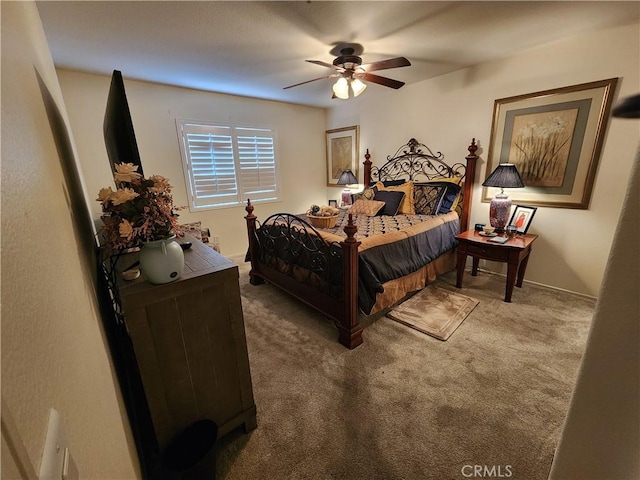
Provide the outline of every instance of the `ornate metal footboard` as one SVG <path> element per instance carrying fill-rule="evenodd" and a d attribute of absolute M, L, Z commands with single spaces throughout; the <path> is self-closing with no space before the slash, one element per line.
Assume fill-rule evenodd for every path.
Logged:
<path fill-rule="evenodd" d="M 268 218 L 258 227 L 256 217 L 253 213 L 254 208 L 249 199 L 246 208 L 247 214 L 246 218 L 249 244 L 249 256 L 251 261 L 250 282 L 255 285 L 269 281 L 334 320 L 339 330 L 339 342 L 348 348 L 353 349 L 362 343 L 362 329 L 358 320 L 357 284 L 358 280 L 358 247 L 360 243 L 354 237 L 357 230 L 350 215 L 348 224 L 344 230 L 348 237 L 342 242 L 328 242 L 323 239 L 314 227 L 299 217 L 284 213 L 275 214 Z"/>

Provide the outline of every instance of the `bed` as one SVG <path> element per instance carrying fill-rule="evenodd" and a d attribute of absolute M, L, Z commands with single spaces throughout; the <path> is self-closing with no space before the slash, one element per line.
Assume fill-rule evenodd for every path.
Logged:
<path fill-rule="evenodd" d="M 446 164 L 442 154 L 411 138 L 379 167 L 373 165 L 369 151 L 364 155 L 364 191 L 355 195 L 352 207 L 341 211 L 332 228 L 315 228 L 304 214 L 277 213 L 260 222 L 254 214 L 254 205 L 248 199 L 245 218 L 248 236 L 247 260 L 251 261 L 250 284 L 257 285 L 267 282 L 275 285 L 324 314 L 335 322 L 338 330 L 338 341 L 350 350 L 363 343 L 359 314 L 369 316 L 389 308 L 409 294 L 423 288 L 440 275 L 455 268 L 455 235 L 468 228 L 477 148 L 473 138 L 464 162 Z"/>

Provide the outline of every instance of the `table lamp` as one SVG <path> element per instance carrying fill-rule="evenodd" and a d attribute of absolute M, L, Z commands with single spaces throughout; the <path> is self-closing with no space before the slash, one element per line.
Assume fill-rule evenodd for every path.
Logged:
<path fill-rule="evenodd" d="M 348 187 L 350 185 L 357 185 L 358 181 L 357 179 L 351 170 L 344 170 L 337 181 L 337 185 L 343 185 L 347 187 L 343 190 L 342 195 L 342 201 L 341 206 L 352 205 L 351 192 Z"/>
<path fill-rule="evenodd" d="M 501 163 L 496 168 L 482 184 L 483 186 L 492 187 L 498 187 L 502 190 L 490 201 L 490 224 L 499 232 L 503 231 L 508 222 L 512 203 L 510 198 L 504 192 L 504 188 L 521 188 L 525 186 L 523 181 L 515 165 L 507 163 Z"/>

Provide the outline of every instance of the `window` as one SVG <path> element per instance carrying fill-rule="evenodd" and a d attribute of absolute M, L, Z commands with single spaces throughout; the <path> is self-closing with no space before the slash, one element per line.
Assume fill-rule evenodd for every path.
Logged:
<path fill-rule="evenodd" d="M 253 201 L 278 200 L 277 177 L 274 143 L 275 132 L 269 129 L 219 125 L 176 120 L 191 207 L 198 209 L 244 204 L 248 198 Z"/>

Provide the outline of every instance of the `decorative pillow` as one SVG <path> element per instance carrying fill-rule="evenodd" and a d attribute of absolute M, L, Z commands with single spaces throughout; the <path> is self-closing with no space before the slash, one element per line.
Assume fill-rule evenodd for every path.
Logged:
<path fill-rule="evenodd" d="M 425 183 L 416 183 L 414 187 L 414 206 L 416 214 L 436 215 L 439 212 L 442 201 L 447 189 L 445 184 L 436 185 Z"/>
<path fill-rule="evenodd" d="M 447 190 L 444 197 L 438 213 L 444 214 L 455 210 L 460 200 L 462 192 L 462 179 L 458 177 L 447 178 L 446 176 L 442 178 L 438 178 L 426 183 L 433 185 L 445 185 Z"/>
<path fill-rule="evenodd" d="M 358 214 L 363 214 L 369 216 L 376 216 L 378 213 L 385 205 L 384 201 L 369 200 L 363 199 L 358 199 L 354 203 L 349 210 L 349 213 Z"/>
<path fill-rule="evenodd" d="M 373 186 L 365 188 L 361 193 L 352 194 L 352 204 L 355 204 L 356 201 L 360 199 L 369 200 L 373 200 L 374 197 L 379 188 L 375 183 Z"/>
<path fill-rule="evenodd" d="M 381 215 L 397 215 L 400 205 L 405 197 L 405 193 L 401 191 L 380 190 L 375 194 L 374 200 L 384 202 L 385 204 L 384 208 L 378 213 Z"/>
<path fill-rule="evenodd" d="M 384 190 L 393 191 L 401 191 L 405 193 L 405 196 L 399 208 L 398 214 L 415 214 L 414 195 L 414 181 L 408 181 L 396 186 L 389 186 L 384 188 Z"/>

